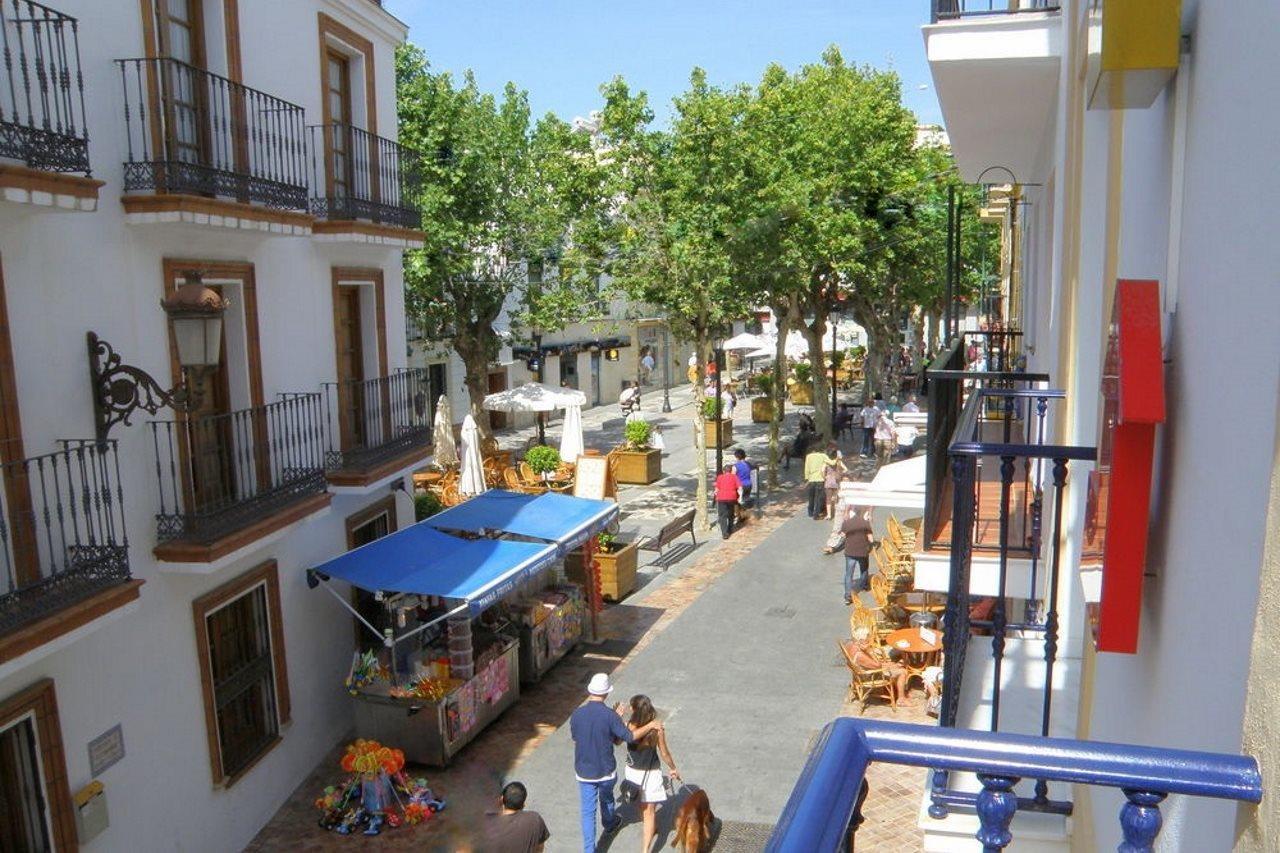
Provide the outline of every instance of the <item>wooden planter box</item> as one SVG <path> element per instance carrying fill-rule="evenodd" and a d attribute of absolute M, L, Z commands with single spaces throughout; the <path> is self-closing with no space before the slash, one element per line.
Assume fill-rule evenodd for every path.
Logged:
<path fill-rule="evenodd" d="M 796 384 L 789 387 L 789 398 L 792 403 L 798 405 L 813 405 L 814 399 L 814 392 L 812 384 L 802 385 Z"/>
<path fill-rule="evenodd" d="M 600 572 L 602 595 L 608 601 L 617 602 L 634 590 L 638 565 L 638 547 L 635 541 L 624 542 L 620 536 L 615 542 L 622 547 L 617 551 L 607 554 L 597 552 L 596 559 L 600 566 Z M 581 548 L 568 553 L 566 560 L 566 572 L 569 578 L 587 588 L 587 575 L 584 569 Z"/>
<path fill-rule="evenodd" d="M 657 449 L 651 449 L 644 451 L 634 451 L 618 450 L 614 451 L 617 461 L 615 475 L 617 483 L 648 485 L 662 478 L 661 463 L 661 451 Z"/>
<path fill-rule="evenodd" d="M 716 449 L 716 421 L 704 421 L 704 434 L 705 446 L 709 449 Z M 733 444 L 733 425 L 731 420 L 726 419 L 721 421 L 721 442 L 720 447 L 727 447 Z"/>
<path fill-rule="evenodd" d="M 774 405 L 771 397 L 756 397 L 751 400 L 751 414 L 753 423 L 767 423 L 771 422 L 774 410 Z"/>

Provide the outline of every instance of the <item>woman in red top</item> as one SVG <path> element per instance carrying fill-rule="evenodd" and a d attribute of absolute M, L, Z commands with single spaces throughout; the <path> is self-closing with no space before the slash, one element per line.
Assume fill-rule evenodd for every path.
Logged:
<path fill-rule="evenodd" d="M 727 464 L 716 478 L 714 486 L 719 525 L 723 540 L 727 539 L 731 533 L 739 497 L 740 482 L 735 471 L 733 464 Z"/>

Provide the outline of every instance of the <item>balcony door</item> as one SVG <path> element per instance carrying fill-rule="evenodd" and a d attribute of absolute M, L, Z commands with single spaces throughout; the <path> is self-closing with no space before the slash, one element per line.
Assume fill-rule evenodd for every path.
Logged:
<path fill-rule="evenodd" d="M 329 162 L 329 198 L 336 200 L 350 198 L 353 178 L 353 150 L 352 127 L 351 78 L 350 60 L 344 55 L 330 48 L 325 50 L 326 64 L 325 74 L 326 100 L 329 126 L 327 142 Z"/>
<path fill-rule="evenodd" d="M 201 73 L 206 65 L 205 55 L 202 0 L 154 0 L 156 25 L 160 55 L 177 62 L 161 62 L 160 72 L 165 125 L 165 144 L 169 161 L 198 165 L 207 163 L 209 143 L 208 100 L 205 75 Z"/>
<path fill-rule="evenodd" d="M 361 287 L 348 285 L 335 288 L 335 340 L 337 355 L 338 413 L 342 449 L 365 446 L 367 437 L 366 418 L 368 402 L 365 398 L 364 373 L 364 334 L 361 310 Z"/>
<path fill-rule="evenodd" d="M 24 450 L 16 384 L 16 376 L 7 310 L 3 275 L 0 271 L 0 482 L 0 575 L 0 590 L 32 583 L 40 579 L 37 531 Z"/>
<path fill-rule="evenodd" d="M 235 442 L 237 438 L 247 443 L 251 440 L 250 435 L 236 436 L 236 425 L 232 421 L 227 359 L 228 349 L 224 324 L 219 363 L 216 367 L 189 374 L 186 378 L 199 397 L 198 404 L 188 415 L 188 429 L 193 512 L 221 507 L 235 499 Z M 216 285 L 208 285 L 213 289 L 221 291 Z M 246 431 L 242 424 L 240 431 Z"/>

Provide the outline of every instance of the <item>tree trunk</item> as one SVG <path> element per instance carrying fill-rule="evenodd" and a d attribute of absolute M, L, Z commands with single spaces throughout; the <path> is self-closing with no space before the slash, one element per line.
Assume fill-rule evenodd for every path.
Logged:
<path fill-rule="evenodd" d="M 813 367 L 812 374 L 814 390 L 814 418 L 817 431 L 828 440 L 833 440 L 830 394 L 826 373 L 830 365 L 824 357 L 823 348 L 825 333 L 827 329 L 826 314 L 815 310 L 815 316 L 812 324 L 800 323 L 809 347 L 810 360 Z"/>
<path fill-rule="evenodd" d="M 778 467 L 780 459 L 780 431 L 785 415 L 784 402 L 786 398 L 786 367 L 785 344 L 790 325 L 790 312 L 780 304 L 771 305 L 775 317 L 777 337 L 774 363 L 772 367 L 773 385 L 771 390 L 772 412 L 769 429 L 768 485 L 772 490 L 779 486 Z"/>
<path fill-rule="evenodd" d="M 703 405 L 705 398 L 706 372 L 707 332 L 705 324 L 699 324 L 695 331 L 695 348 L 697 356 L 695 363 L 694 399 L 695 407 L 694 436 L 695 462 L 695 525 L 700 529 L 710 529 L 711 522 L 708 511 L 708 490 L 706 457 L 705 424 L 703 413 Z"/>
<path fill-rule="evenodd" d="M 488 375 L 489 355 L 484 345 L 469 335 L 462 335 L 454 337 L 453 348 L 463 362 L 465 371 L 464 382 L 469 398 L 469 411 L 475 420 L 482 437 L 487 438 L 492 435 L 489 412 L 483 408 L 483 402 L 488 393 Z"/>

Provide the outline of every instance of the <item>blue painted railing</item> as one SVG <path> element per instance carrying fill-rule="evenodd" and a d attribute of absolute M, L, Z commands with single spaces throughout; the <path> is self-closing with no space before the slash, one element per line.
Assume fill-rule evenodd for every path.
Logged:
<path fill-rule="evenodd" d="M 875 762 L 976 773 L 983 786 L 975 804 L 980 827 L 976 837 L 987 853 L 998 853 L 1013 841 L 1009 827 L 1020 803 L 1011 788 L 1023 778 L 1121 789 L 1127 800 L 1118 813 L 1124 842 L 1118 849 L 1124 853 L 1150 853 L 1161 826 L 1160 804 L 1169 793 L 1258 803 L 1262 797 L 1262 781 L 1257 762 L 1250 757 L 999 733 L 976 732 L 854 718 L 839 718 L 826 726 L 813 750 L 766 847 L 767 853 L 833 853 L 850 850 L 860 815 L 861 799 L 869 795 L 863 779 L 868 766 Z"/>

